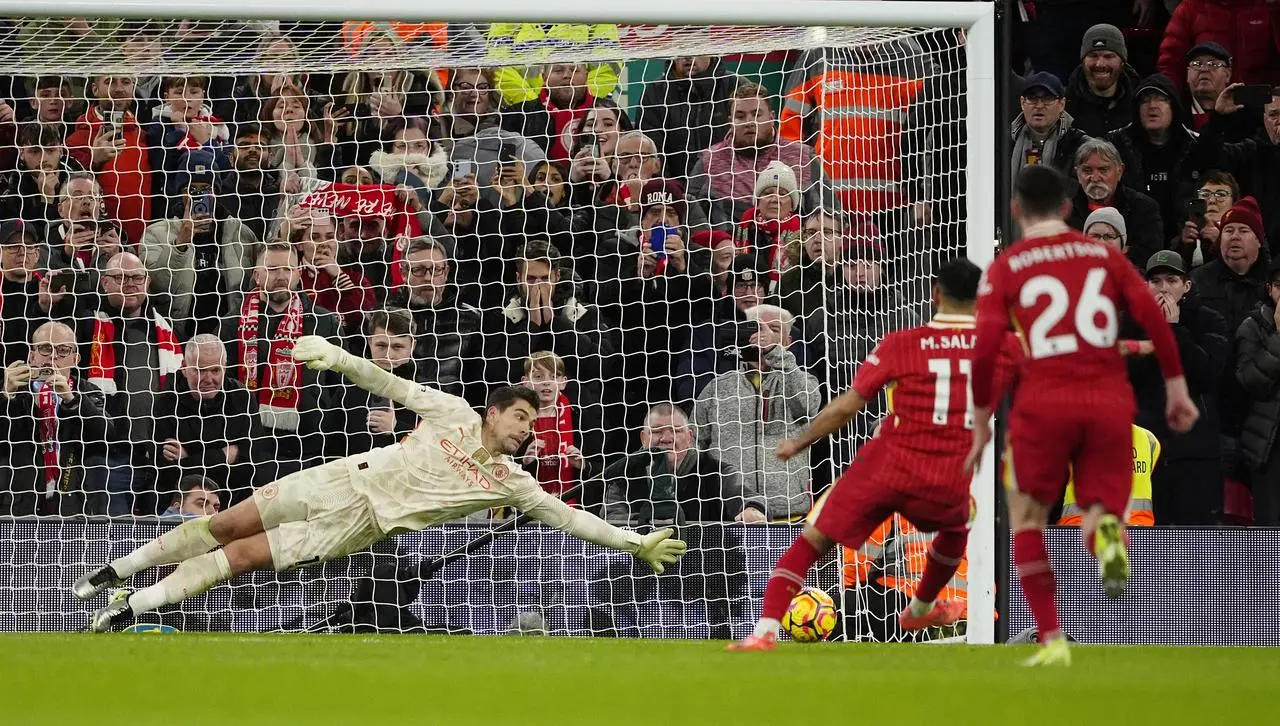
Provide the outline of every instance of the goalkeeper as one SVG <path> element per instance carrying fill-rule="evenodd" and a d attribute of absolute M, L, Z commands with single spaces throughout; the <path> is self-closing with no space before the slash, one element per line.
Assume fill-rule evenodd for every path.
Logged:
<path fill-rule="evenodd" d="M 450 521 L 487 508 L 513 506 L 551 526 L 593 543 L 632 553 L 659 574 L 685 552 L 687 546 L 666 529 L 642 536 L 613 526 L 550 495 L 510 457 L 530 435 L 537 416 L 538 399 L 533 391 L 522 387 L 500 387 L 490 395 L 483 420 L 462 400 L 391 374 L 315 335 L 298 338 L 291 355 L 314 369 L 340 371 L 369 392 L 395 401 L 420 414 L 421 424 L 401 442 L 292 474 L 256 491 L 252 498 L 216 515 L 188 521 L 122 557 L 81 577 L 72 588 L 83 601 L 149 567 L 179 562 L 178 568 L 153 586 L 135 591 L 123 589 L 91 617 L 90 630 L 102 633 L 140 613 L 190 598 L 238 574 L 270 567 L 284 570 L 348 555 L 390 535 Z"/>

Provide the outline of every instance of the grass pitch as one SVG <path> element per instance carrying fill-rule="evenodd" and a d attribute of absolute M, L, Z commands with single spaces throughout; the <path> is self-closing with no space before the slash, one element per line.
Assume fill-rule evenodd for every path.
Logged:
<path fill-rule="evenodd" d="M 188 724 L 249 725 L 383 724 L 552 725 L 794 724 L 1138 724 L 1277 723 L 1280 650 L 1079 646 L 1071 669 L 1032 670 L 1019 667 L 1030 647 L 896 646 L 852 644 L 784 645 L 774 654 L 724 654 L 721 642 L 502 637 L 387 636 L 81 635 L 0 635 L 0 723 L 13 726 Z"/>

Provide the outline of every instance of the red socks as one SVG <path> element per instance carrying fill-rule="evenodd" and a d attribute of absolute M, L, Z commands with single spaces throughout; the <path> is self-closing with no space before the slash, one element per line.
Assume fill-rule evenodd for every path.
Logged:
<path fill-rule="evenodd" d="M 1034 617 L 1041 642 L 1060 631 L 1056 602 L 1056 583 L 1045 546 L 1043 530 L 1024 530 L 1014 533 L 1014 557 L 1025 599 Z"/>
<path fill-rule="evenodd" d="M 927 563 L 915 592 L 916 599 L 922 602 L 934 602 L 942 590 L 951 580 L 964 556 L 967 543 L 967 532 L 957 531 L 943 531 L 936 535 L 929 549 Z"/>
<path fill-rule="evenodd" d="M 777 620 L 781 619 L 792 599 L 802 588 L 807 573 L 821 556 L 818 550 L 803 536 L 797 536 L 793 543 L 778 561 L 767 583 L 763 600 L 762 617 Z"/>

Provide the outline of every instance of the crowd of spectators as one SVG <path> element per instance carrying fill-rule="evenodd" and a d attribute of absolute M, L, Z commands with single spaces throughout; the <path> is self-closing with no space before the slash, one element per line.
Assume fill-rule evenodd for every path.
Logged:
<path fill-rule="evenodd" d="M 301 335 L 322 335 L 388 370 L 482 405 L 491 386 L 524 382 L 540 395 L 536 434 L 517 458 L 548 489 L 583 506 L 628 523 L 796 521 L 808 511 L 849 447 L 778 463 L 771 450 L 806 425 L 884 333 L 927 316 L 919 282 L 953 239 L 957 214 L 929 201 L 948 192 L 921 177 L 958 179 L 962 160 L 943 155 L 922 121 L 954 98 L 961 74 L 954 31 L 892 41 L 880 52 L 805 54 L 773 77 L 736 75 L 734 59 L 688 55 L 654 62 L 662 72 L 628 97 L 615 63 L 528 62 L 538 44 L 620 44 L 618 26 L 496 25 L 464 29 L 491 60 L 515 52 L 522 65 L 296 73 L 297 59 L 326 43 L 372 61 L 385 42 L 443 47 L 463 31 L 420 24 L 292 24 L 33 21 L 0 28 L 28 48 L 60 42 L 121 67 L 153 68 L 203 50 L 262 70 L 245 75 L 148 74 L 0 77 L 0 171 L 4 392 L 0 515 L 200 515 L 242 501 L 257 486 L 321 462 L 394 442 L 417 424 L 413 412 L 290 359 L 290 346 Z M 823 78 L 838 61 L 841 74 L 898 75 L 884 109 L 866 110 L 887 145 L 868 145 L 870 169 L 826 139 L 832 123 L 858 111 L 823 107 Z M 900 133 L 932 158 L 906 165 L 895 157 Z M 644 472 L 607 468 L 626 453 L 642 455 Z M 911 116 L 911 128 L 883 126 L 889 115 Z M 947 82 L 923 88 L 925 73 Z"/>
<path fill-rule="evenodd" d="M 185 514 L 233 504 L 267 481 L 329 459 L 389 443 L 415 426 L 412 415 L 333 376 L 296 365 L 287 353 L 298 335 L 322 335 L 394 372 L 482 404 L 490 386 L 525 381 L 540 394 L 538 434 L 519 458 L 553 492 L 584 483 L 574 502 L 619 518 L 654 509 L 626 499 L 654 488 L 604 476 L 613 455 L 661 448 L 677 483 L 694 461 L 710 506 L 677 506 L 684 517 L 725 521 L 793 521 L 804 514 L 885 409 L 879 401 L 843 436 L 783 465 L 771 453 L 851 381 L 857 365 L 885 332 L 927 320 L 930 265 L 963 249 L 963 34 L 949 31 L 890 39 L 875 47 L 794 53 L 781 88 L 735 72 L 732 61 L 710 56 L 672 57 L 638 95 L 625 93 L 616 63 L 527 62 L 531 47 L 620 44 L 617 26 L 369 24 L 68 23 L 56 32 L 95 39 L 94 53 L 119 53 L 121 65 L 211 46 L 264 69 L 247 75 L 37 75 L 0 79 L 0 258 L 5 407 L 0 512 L 16 514 Z M 1154 2 L 1027 1 L 1014 77 L 1010 168 L 1050 163 L 1076 181 L 1070 225 L 1122 249 L 1147 277 L 1182 345 L 1192 389 L 1206 415 L 1191 433 L 1174 436 L 1162 426 L 1158 371 L 1144 358 L 1131 363 L 1140 419 L 1165 445 L 1153 482 L 1158 524 L 1280 523 L 1280 398 L 1275 306 L 1280 286 L 1270 241 L 1280 239 L 1280 157 L 1279 22 L 1253 2 L 1183 0 L 1169 14 Z M 302 74 L 289 65 L 324 42 L 376 64 L 378 48 L 423 44 L 438 49 L 464 36 L 492 62 L 479 66 Z M 26 44 L 39 44 L 51 26 L 2 28 Z M 870 101 L 838 92 L 872 79 L 881 92 Z M 875 133 L 882 144 L 836 143 L 854 133 Z"/>
<path fill-rule="evenodd" d="M 1151 480 L 1157 524 L 1280 523 L 1280 447 L 1275 446 L 1280 423 L 1275 383 L 1280 382 L 1280 350 L 1275 311 L 1280 295 L 1280 270 L 1275 247 L 1280 240 L 1280 19 L 1267 3 L 1243 0 L 1112 3 L 1101 0 L 1039 0 L 1022 4 L 1029 10 L 1017 38 L 1024 42 L 1014 70 L 1019 105 L 1011 124 L 1012 171 L 1029 164 L 1051 164 L 1077 183 L 1069 224 L 1094 238 L 1121 248 L 1146 277 L 1178 339 L 1191 390 L 1204 414 L 1193 431 L 1176 435 L 1165 428 L 1160 374 L 1151 358 L 1132 359 L 1129 373 L 1140 409 L 1136 423 L 1156 433 L 1164 450 Z M 1121 338 L 1142 337 L 1141 330 L 1122 320 Z"/>

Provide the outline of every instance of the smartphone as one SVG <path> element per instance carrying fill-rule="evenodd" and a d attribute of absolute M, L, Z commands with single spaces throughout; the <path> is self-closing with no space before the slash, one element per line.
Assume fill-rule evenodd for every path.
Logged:
<path fill-rule="evenodd" d="M 589 152 L 592 157 L 600 157 L 600 147 L 598 137 L 593 134 L 583 134 L 580 138 L 577 148 L 574 153 L 574 157 L 584 149 L 589 149 Z"/>
<path fill-rule="evenodd" d="M 1245 85 L 1235 88 L 1232 92 L 1232 98 L 1235 103 L 1244 106 L 1260 107 L 1271 103 L 1274 86 L 1261 84 L 1259 85 Z"/>
<path fill-rule="evenodd" d="M 456 180 L 476 173 L 473 161 L 456 161 L 452 163 L 452 178 Z"/>
<path fill-rule="evenodd" d="M 499 151 L 498 161 L 502 165 L 510 165 L 522 161 L 518 147 L 512 144 L 502 144 Z"/>
<path fill-rule="evenodd" d="M 190 215 L 192 219 L 197 220 L 208 219 L 213 217 L 213 198 L 212 191 L 206 184 L 191 184 L 190 191 L 191 204 Z"/>
<path fill-rule="evenodd" d="M 1194 222 L 1199 227 L 1204 227 L 1207 222 L 1206 215 L 1206 200 L 1197 198 L 1186 201 L 1186 215 L 1188 220 Z"/>
<path fill-rule="evenodd" d="M 650 247 L 656 254 L 659 259 L 667 259 L 667 254 L 665 248 L 665 240 L 669 237 L 673 237 L 678 236 L 679 232 L 676 228 L 665 226 L 659 226 L 651 229 L 649 239 Z"/>
<path fill-rule="evenodd" d="M 68 268 L 49 272 L 49 288 L 51 292 L 65 292 L 70 289 L 74 281 L 74 272 Z"/>
<path fill-rule="evenodd" d="M 32 369 L 32 380 L 45 381 L 54 373 L 54 369 L 50 367 L 40 367 Z"/>

